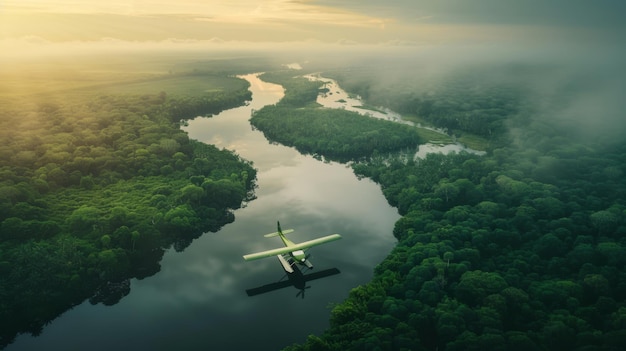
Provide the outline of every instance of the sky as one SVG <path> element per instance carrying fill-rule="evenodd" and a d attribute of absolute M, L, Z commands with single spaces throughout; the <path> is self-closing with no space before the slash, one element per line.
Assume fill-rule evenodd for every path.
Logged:
<path fill-rule="evenodd" d="M 200 40 L 251 42 L 321 42 L 325 43 L 414 45 L 448 43 L 477 43 L 507 41 L 560 41 L 565 40 L 612 41 L 620 39 L 625 32 L 622 17 L 626 9 L 623 1 L 614 0 L 380 0 L 178 0 L 0 0 L 0 39 L 11 40 L 79 41 L 119 40 L 128 41 Z"/>

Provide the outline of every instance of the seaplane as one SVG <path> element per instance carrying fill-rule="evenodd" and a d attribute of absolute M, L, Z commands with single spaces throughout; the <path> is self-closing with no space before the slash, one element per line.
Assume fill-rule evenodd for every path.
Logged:
<path fill-rule="evenodd" d="M 288 273 L 293 273 L 295 264 L 306 266 L 309 270 L 314 267 L 308 259 L 309 255 L 305 254 L 305 249 L 325 243 L 341 239 L 341 235 L 337 234 L 333 234 L 296 244 L 284 236 L 294 231 L 293 229 L 282 230 L 279 221 L 277 221 L 277 232 L 270 233 L 263 236 L 267 238 L 279 236 L 283 243 L 284 247 L 248 254 L 243 256 L 244 260 L 248 261 L 260 259 L 273 256 L 276 256 L 280 262 L 284 270 Z"/>

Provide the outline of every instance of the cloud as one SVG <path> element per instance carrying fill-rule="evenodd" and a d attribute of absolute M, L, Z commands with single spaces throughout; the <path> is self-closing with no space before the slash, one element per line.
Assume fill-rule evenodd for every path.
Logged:
<path fill-rule="evenodd" d="M 333 43 L 340 38 L 363 43 L 386 43 L 392 41 L 421 43 L 543 41 L 620 41 L 626 32 L 621 16 L 626 8 L 620 1 L 602 0 L 593 2 L 581 0 L 526 0 L 522 1 L 512 0 L 396 0 L 391 3 L 374 0 L 219 0 L 208 2 L 201 0 L 182 0 L 174 2 L 162 0 L 112 0 L 104 2 L 93 0 L 5 0 L 0 15 L 3 30 L 0 37 L 35 35 L 53 41 L 96 40 L 104 36 L 117 37 L 125 40 L 146 41 L 164 40 L 170 37 L 204 40 L 216 37 L 229 41 L 275 42 L 316 40 Z"/>
<path fill-rule="evenodd" d="M 436 17 L 432 15 L 428 15 L 426 16 L 420 16 L 415 19 L 415 20 L 419 22 L 423 21 L 427 21 L 432 19 Z"/>
<path fill-rule="evenodd" d="M 405 46 L 409 47 L 411 46 L 415 46 L 419 45 L 416 41 L 408 40 L 397 39 L 393 39 L 386 42 L 382 43 L 383 45 L 390 46 Z"/>
<path fill-rule="evenodd" d="M 185 0 L 169 3 L 160 0 L 112 1 L 105 3 L 87 0 L 81 2 L 70 0 L 51 2 L 26 0 L 20 8 L 17 1 L 9 1 L 5 11 L 0 12 L 0 23 L 4 24 L 0 37 L 21 37 L 25 35 L 35 35 L 54 41 L 95 40 L 105 36 L 140 41 L 161 40 L 171 37 L 197 39 L 202 40 L 220 36 L 226 40 L 251 41 L 289 41 L 314 39 L 332 42 L 337 41 L 337 33 L 351 40 L 364 41 L 372 40 L 385 41 L 383 31 L 388 32 L 393 19 L 353 12 L 345 9 L 289 0 L 271 0 L 257 1 L 247 0 L 225 1 L 212 1 L 209 6 L 205 1 Z"/>
<path fill-rule="evenodd" d="M 336 25 L 380 26 L 383 21 L 378 16 L 366 15 L 333 6 L 315 4 L 309 1 L 275 0 L 225 0 L 208 2 L 197 0 L 180 0 L 175 2 L 159 0 L 137 0 L 133 1 L 111 0 L 103 2 L 99 0 L 60 0 L 54 1 L 32 0 L 4 0 L 4 12 L 42 12 L 62 14 L 109 14 L 138 16 L 155 15 L 180 15 L 193 16 L 196 20 L 235 23 L 284 21 L 289 22 L 315 22 Z"/>
<path fill-rule="evenodd" d="M 346 46 L 352 46 L 360 44 L 356 41 L 351 40 L 347 39 L 341 39 L 337 41 L 338 46 L 339 45 Z"/>
<path fill-rule="evenodd" d="M 544 25 L 548 24 L 559 25 L 592 26 L 623 25 L 622 15 L 626 9 L 626 5 L 623 1 L 615 0 L 601 0 L 597 1 L 577 0 L 526 0 L 522 1 L 514 0 L 440 0 L 436 1 L 428 0 L 396 0 L 391 3 L 382 3 L 377 0 L 314 0 L 307 2 L 327 6 L 332 6 L 366 14 L 375 14 L 408 20 L 436 19 L 439 23 L 476 24 L 515 24 Z"/>

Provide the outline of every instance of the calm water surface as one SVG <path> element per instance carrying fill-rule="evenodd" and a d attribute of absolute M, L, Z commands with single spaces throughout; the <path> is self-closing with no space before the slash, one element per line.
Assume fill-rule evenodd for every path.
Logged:
<path fill-rule="evenodd" d="M 303 342 L 309 334 L 319 333 L 327 327 L 331 304 L 343 301 L 350 289 L 370 280 L 374 266 L 388 254 L 395 243 L 392 233 L 393 225 L 399 217 L 396 210 L 388 205 L 379 187 L 369 180 L 357 180 L 349 167 L 335 163 L 324 163 L 299 153 L 294 149 L 268 143 L 261 133 L 252 129 L 248 121 L 252 110 L 277 102 L 283 95 L 282 87 L 260 81 L 255 74 L 243 77 L 251 83 L 253 100 L 249 105 L 229 110 L 211 118 L 197 118 L 184 128 L 192 138 L 235 151 L 244 158 L 253 162 L 258 171 L 257 199 L 235 212 L 235 221 L 216 233 L 207 233 L 195 241 L 183 252 L 167 251 L 161 263 L 161 271 L 152 277 L 131 281 L 131 293 L 114 306 L 92 305 L 86 302 L 65 313 L 45 328 L 39 337 L 21 335 L 7 350 L 275 350 L 297 342 Z M 246 294 L 246 290 L 279 281 L 285 274 L 276 258 L 247 262 L 242 259 L 243 254 L 282 246 L 278 238 L 264 238 L 263 234 L 275 231 L 276 220 L 281 220 L 282 229 L 294 228 L 291 239 L 298 242 L 333 233 L 341 233 L 343 240 L 312 248 L 310 260 L 316 267 L 310 273 L 336 268 L 341 273 L 307 282 L 303 292 L 293 286 L 250 297 Z"/>

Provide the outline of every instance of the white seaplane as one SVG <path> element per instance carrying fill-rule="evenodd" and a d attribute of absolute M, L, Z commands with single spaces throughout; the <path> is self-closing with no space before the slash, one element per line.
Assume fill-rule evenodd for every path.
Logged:
<path fill-rule="evenodd" d="M 308 260 L 309 255 L 305 254 L 304 250 L 325 243 L 341 239 L 340 234 L 334 234 L 296 244 L 285 237 L 285 235 L 294 231 L 293 229 L 281 230 L 280 223 L 277 221 L 277 232 L 267 234 L 263 237 L 272 237 L 279 236 L 283 242 L 285 247 L 244 255 L 243 258 L 247 261 L 276 256 L 287 273 L 293 273 L 294 271 L 293 265 L 298 264 L 303 265 L 310 269 L 314 267 Z"/>

